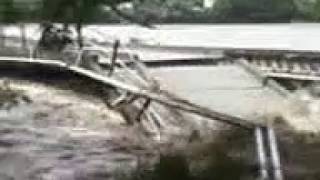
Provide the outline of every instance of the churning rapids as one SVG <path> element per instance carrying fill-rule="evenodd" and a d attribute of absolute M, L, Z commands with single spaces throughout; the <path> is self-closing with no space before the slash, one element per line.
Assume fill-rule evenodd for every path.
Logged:
<path fill-rule="evenodd" d="M 125 122 L 121 116 L 116 112 L 107 108 L 101 99 L 93 95 L 75 92 L 69 88 L 70 82 L 59 82 L 59 87 L 43 83 L 24 80 L 2 79 L 0 91 L 1 95 L 0 126 L 0 180 L 13 179 L 19 180 L 36 179 L 50 180 L 55 179 L 63 180 L 82 179 L 112 179 L 117 172 L 129 170 L 136 167 L 138 162 L 155 157 L 154 144 L 143 137 L 139 137 L 139 129 L 125 126 Z"/>

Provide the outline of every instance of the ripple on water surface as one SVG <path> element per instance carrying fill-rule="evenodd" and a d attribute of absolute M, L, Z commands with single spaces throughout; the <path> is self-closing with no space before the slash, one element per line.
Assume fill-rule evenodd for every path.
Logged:
<path fill-rule="evenodd" d="M 59 88 L 42 83 L 18 80 L 0 80 L 1 85 L 0 94 L 1 97 L 8 97 L 8 92 L 12 92 L 10 98 L 1 98 L 0 123 L 0 179 L 57 179 L 61 180 L 66 179 L 111 179 L 114 172 L 135 167 L 138 154 L 141 155 L 147 154 L 152 156 L 152 150 L 145 140 L 143 147 L 140 140 L 136 138 L 136 130 L 123 126 L 125 122 L 118 113 L 107 108 L 101 99 L 93 95 L 76 93 L 69 89 Z"/>

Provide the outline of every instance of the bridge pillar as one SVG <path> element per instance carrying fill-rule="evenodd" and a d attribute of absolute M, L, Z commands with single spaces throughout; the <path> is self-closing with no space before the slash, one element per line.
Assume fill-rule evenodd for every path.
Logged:
<path fill-rule="evenodd" d="M 259 179 L 262 180 L 283 180 L 283 176 L 281 166 L 280 159 L 280 155 L 278 150 L 278 146 L 275 132 L 274 132 L 273 128 L 269 127 L 256 127 L 255 132 L 256 146 L 257 158 L 259 165 L 259 175 L 260 175 Z"/>

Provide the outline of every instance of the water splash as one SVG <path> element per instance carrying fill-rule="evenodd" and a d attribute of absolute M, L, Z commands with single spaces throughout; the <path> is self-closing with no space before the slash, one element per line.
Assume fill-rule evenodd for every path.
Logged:
<path fill-rule="evenodd" d="M 11 99 L 18 100 L 22 97 L 29 97 L 30 103 L 19 101 L 9 109 L 3 107 L 0 111 L 0 179 L 16 179 L 18 180 L 37 179 L 49 180 L 54 179 L 112 179 L 113 173 L 119 170 L 125 171 L 137 167 L 137 157 L 147 157 L 152 160 L 154 149 L 152 143 L 146 139 L 141 140 L 137 135 L 139 130 L 122 125 L 125 122 L 117 111 L 109 110 L 101 99 L 92 95 L 78 94 L 69 89 L 61 89 L 34 82 L 14 80 L 10 82 L 10 88 L 2 90 L 8 91 L 17 92 L 16 96 L 12 96 Z M 0 79 L 0 84 L 5 82 Z M 6 99 L 6 103 L 11 102 Z"/>
<path fill-rule="evenodd" d="M 292 93 L 289 97 L 285 99 L 281 98 L 275 99 L 268 99 L 266 107 L 264 111 L 264 115 L 263 119 L 267 121 L 267 123 L 274 123 L 274 120 L 279 119 L 279 118 L 285 120 L 285 122 L 295 130 L 299 132 L 316 132 L 314 133 L 320 132 L 320 124 L 319 120 L 320 116 L 320 98 L 314 95 L 309 87 L 304 89 L 300 89 Z"/>

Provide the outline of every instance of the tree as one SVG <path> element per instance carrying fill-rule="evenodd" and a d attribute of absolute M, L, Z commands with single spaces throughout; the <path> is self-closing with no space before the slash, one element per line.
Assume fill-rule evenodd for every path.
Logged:
<path fill-rule="evenodd" d="M 316 0 L 312 13 L 313 19 L 316 21 L 320 21 L 320 0 Z"/>
<path fill-rule="evenodd" d="M 15 21 L 15 10 L 13 4 L 13 0 L 2 0 L 0 4 L 0 22 L 3 24 L 7 24 L 7 23 Z M 0 46 L 3 47 L 6 39 L 6 35 L 4 34 L 4 30 L 2 25 L 0 25 L 0 30 L 1 42 Z"/>
<path fill-rule="evenodd" d="M 296 9 L 295 4 L 293 0 L 280 0 L 282 1 L 276 0 L 218 0 L 215 5 L 213 11 L 216 11 L 216 17 L 218 21 L 229 22 L 290 22 L 295 13 Z"/>
<path fill-rule="evenodd" d="M 295 3 L 296 11 L 295 18 L 301 20 L 308 20 L 306 21 L 314 20 L 314 14 L 315 0 L 295 0 L 294 3 Z"/>
<path fill-rule="evenodd" d="M 21 32 L 22 47 L 26 47 L 26 38 L 24 22 L 28 20 L 31 11 L 33 11 L 37 8 L 38 2 L 39 0 L 30 0 L 26 1 L 22 0 L 1 0 L 0 3 L 0 23 L 4 24 L 13 23 L 19 23 L 19 25 Z M 2 40 L 1 41 L 1 45 L 5 45 L 3 43 L 5 40 L 5 36 L 3 33 L 2 25 L 0 28 L 1 36 Z"/>
<path fill-rule="evenodd" d="M 143 23 L 138 21 L 133 17 L 124 13 L 118 9 L 118 5 L 125 2 L 130 2 L 134 0 L 44 0 L 43 5 L 43 19 L 48 20 L 54 22 L 63 22 L 66 28 L 70 23 L 75 23 L 78 36 L 78 42 L 80 49 L 83 45 L 82 40 L 82 25 L 89 19 L 93 16 L 95 12 L 103 6 L 108 6 L 110 9 L 123 18 L 137 23 L 143 25 Z"/>
<path fill-rule="evenodd" d="M 212 13 L 213 15 L 217 22 L 218 21 L 227 21 L 229 17 L 230 18 L 231 14 L 230 16 L 232 9 L 232 5 L 229 0 L 218 0 L 215 4 L 214 9 L 213 7 Z"/>

